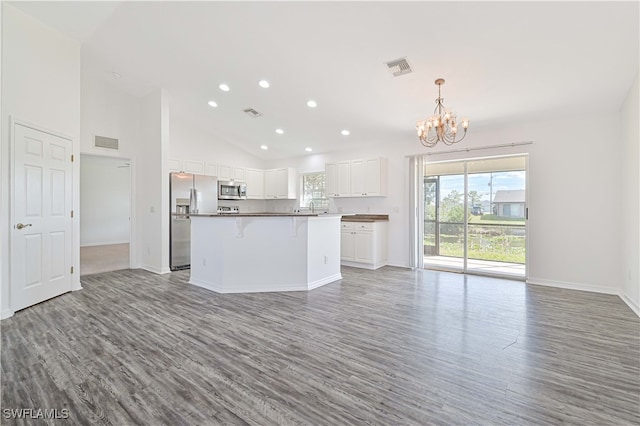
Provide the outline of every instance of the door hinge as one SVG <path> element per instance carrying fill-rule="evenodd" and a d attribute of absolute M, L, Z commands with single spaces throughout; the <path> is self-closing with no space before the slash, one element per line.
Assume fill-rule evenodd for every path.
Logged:
<path fill-rule="evenodd" d="M 75 267 L 71 266 L 70 271 L 71 274 L 75 273 L 74 272 L 74 268 Z"/>
<path fill-rule="evenodd" d="M 74 216 L 74 212 L 75 211 L 71 210 L 71 218 L 75 217 Z"/>
<path fill-rule="evenodd" d="M 74 162 L 74 156 L 72 153 L 71 158 L 71 162 Z"/>

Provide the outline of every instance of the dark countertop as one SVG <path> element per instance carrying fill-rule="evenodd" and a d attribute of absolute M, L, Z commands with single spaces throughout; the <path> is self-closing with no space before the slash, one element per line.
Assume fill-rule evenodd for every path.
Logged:
<path fill-rule="evenodd" d="M 341 221 L 346 222 L 368 222 L 389 221 L 389 215 L 377 214 L 356 214 L 354 215 L 350 215 L 342 217 Z"/>
<path fill-rule="evenodd" d="M 341 214 L 311 213 L 292 213 L 258 212 L 253 213 L 243 213 L 221 214 L 192 214 L 189 216 L 198 217 L 337 217 L 344 216 Z"/>

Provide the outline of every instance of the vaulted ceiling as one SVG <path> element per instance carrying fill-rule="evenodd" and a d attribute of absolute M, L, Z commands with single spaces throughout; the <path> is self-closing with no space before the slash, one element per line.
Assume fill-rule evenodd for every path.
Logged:
<path fill-rule="evenodd" d="M 470 118 L 472 128 L 493 127 L 507 120 L 523 120 L 618 110 L 639 69 L 639 2 L 202 2 L 10 2 L 16 7 L 82 42 L 83 67 L 137 97 L 163 87 L 170 93 L 172 113 L 261 158 L 272 159 L 304 155 L 306 146 L 321 152 L 415 137 L 415 122 L 432 113 L 437 92 L 434 80 L 442 76 L 447 82 L 442 88 L 445 105 Z M 393 78 L 385 62 L 405 57 L 414 72 Z M 242 111 L 251 107 L 264 115 L 252 119 Z M 268 90 L 257 86 L 261 78 L 271 82 Z M 218 86 L 223 82 L 231 86 L 228 92 L 221 91 Z M 317 101 L 317 108 L 306 107 L 309 99 Z M 219 105 L 215 109 L 206 104 L 212 99 Z M 351 131 L 349 136 L 340 135 L 343 128 Z M 268 151 L 260 150 L 262 144 L 270 146 Z"/>

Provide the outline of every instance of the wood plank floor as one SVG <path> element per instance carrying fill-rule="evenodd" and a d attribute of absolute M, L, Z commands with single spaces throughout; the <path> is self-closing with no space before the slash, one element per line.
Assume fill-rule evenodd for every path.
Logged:
<path fill-rule="evenodd" d="M 366 424 L 383 425 L 518 425 L 539 424 L 640 425 L 640 320 L 618 297 L 529 285 L 520 282 L 440 272 L 385 267 L 374 272 L 344 267 L 344 279 L 309 292 L 221 295 L 187 284 L 188 270 L 161 276 L 135 269 L 81 277 L 84 289 L 29 308 L 1 322 L 2 409 L 68 409 L 70 418 L 47 424 L 82 425 L 352 425 Z M 39 424 L 31 420 L 7 420 L 3 411 L 2 424 Z"/>
<path fill-rule="evenodd" d="M 130 247 L 129 243 L 123 244 L 115 244 L 95 246 L 86 246 L 80 248 L 80 275 L 89 275 L 98 273 L 129 269 L 130 265 L 129 253 Z"/>

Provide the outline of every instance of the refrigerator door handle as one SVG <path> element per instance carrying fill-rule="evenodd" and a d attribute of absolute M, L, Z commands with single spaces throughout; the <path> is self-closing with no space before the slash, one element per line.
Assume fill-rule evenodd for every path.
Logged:
<path fill-rule="evenodd" d="M 198 206 L 197 193 L 195 188 L 191 188 L 190 191 L 190 213 L 197 214 L 198 212 Z"/>

